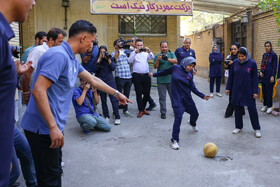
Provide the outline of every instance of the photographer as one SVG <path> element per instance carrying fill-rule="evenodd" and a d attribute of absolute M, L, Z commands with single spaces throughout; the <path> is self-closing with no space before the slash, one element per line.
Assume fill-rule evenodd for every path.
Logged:
<path fill-rule="evenodd" d="M 97 61 L 94 66 L 94 68 L 96 72 L 96 76 L 100 78 L 102 80 L 107 84 L 116 90 L 116 86 L 115 81 L 113 77 L 112 71 L 114 71 L 116 67 L 115 68 L 115 63 L 111 61 L 111 55 L 107 52 L 107 47 L 102 45 L 99 49 L 99 56 Z M 118 102 L 114 96 L 110 95 L 109 96 L 112 105 L 113 113 L 115 117 L 115 125 L 120 125 L 120 117 L 118 109 Z M 106 120 L 109 121 L 109 113 L 107 103 L 107 93 L 100 91 L 100 95 L 102 104 L 103 115 Z"/>
<path fill-rule="evenodd" d="M 166 41 L 162 41 L 160 44 L 161 53 L 157 54 L 156 55 L 154 59 L 154 68 L 157 69 L 158 72 L 169 68 L 175 64 L 177 64 L 177 60 L 175 54 L 172 52 L 168 50 L 168 44 Z M 157 85 L 159 97 L 160 109 L 161 117 L 162 119 L 166 119 L 166 92 L 167 90 L 170 98 L 171 96 L 171 75 L 167 75 L 165 76 L 157 77 Z"/>
<path fill-rule="evenodd" d="M 126 56 L 125 51 L 120 44 L 120 39 L 118 39 L 114 41 L 113 45 L 115 49 L 115 51 L 111 54 L 112 58 L 112 62 L 114 62 L 116 67 L 115 72 L 115 79 L 117 88 L 119 92 L 124 94 L 127 98 L 129 98 L 131 86 L 132 84 L 132 77 L 129 64 L 128 61 L 127 54 Z M 123 115 L 126 117 L 134 117 L 128 111 L 128 105 L 124 105 L 123 108 Z"/>
<path fill-rule="evenodd" d="M 96 73 L 94 69 L 94 64 L 95 64 L 97 60 L 99 55 L 98 50 L 99 52 L 97 37 L 97 35 L 95 39 L 93 42 L 93 47 L 88 50 L 87 52 L 82 55 L 81 56 L 82 61 L 82 65 L 89 73 L 94 74 Z"/>
<path fill-rule="evenodd" d="M 133 80 L 135 89 L 138 108 L 139 112 L 137 116 L 139 118 L 143 116 L 143 114 L 148 115 L 149 115 L 149 113 L 145 108 L 150 96 L 151 83 L 151 79 L 149 75 L 149 67 L 148 60 L 153 60 L 154 56 L 150 49 L 146 47 L 147 48 L 143 48 L 143 42 L 141 39 L 137 39 L 136 42 L 136 48 L 131 54 L 128 60 L 129 63 L 133 64 Z"/>

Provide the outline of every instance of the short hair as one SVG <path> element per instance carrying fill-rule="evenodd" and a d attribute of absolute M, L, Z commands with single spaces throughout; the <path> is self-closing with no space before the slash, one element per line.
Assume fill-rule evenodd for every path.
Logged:
<path fill-rule="evenodd" d="M 245 48 L 242 47 L 238 49 L 238 54 L 241 54 L 247 56 L 247 52 Z"/>
<path fill-rule="evenodd" d="M 117 44 L 120 40 L 121 39 L 116 39 L 113 44 L 113 46 L 117 45 Z"/>
<path fill-rule="evenodd" d="M 161 41 L 160 44 L 160 48 L 162 43 L 166 43 L 168 46 L 168 42 L 166 41 Z"/>
<path fill-rule="evenodd" d="M 88 21 L 84 20 L 79 20 L 72 24 L 72 25 L 69 30 L 69 38 L 70 38 L 79 34 L 83 32 L 86 32 L 93 35 L 95 33 L 97 33 L 97 29 L 96 28 L 93 24 Z"/>
<path fill-rule="evenodd" d="M 43 38 L 43 37 L 47 37 L 47 33 L 43 31 L 40 31 L 36 33 L 35 36 L 35 40 L 38 38 L 40 40 L 44 39 Z"/>
<path fill-rule="evenodd" d="M 143 40 L 141 39 L 136 39 L 135 41 L 135 45 L 137 42 L 143 42 Z"/>
<path fill-rule="evenodd" d="M 47 38 L 49 41 L 51 37 L 54 41 L 55 40 L 57 39 L 59 34 L 61 34 L 65 37 L 66 36 L 66 32 L 61 29 L 57 28 L 53 28 L 48 32 L 47 37 Z"/>
<path fill-rule="evenodd" d="M 190 38 L 186 38 L 185 37 L 184 42 L 187 40 L 191 40 L 190 41 L 192 40 Z"/>

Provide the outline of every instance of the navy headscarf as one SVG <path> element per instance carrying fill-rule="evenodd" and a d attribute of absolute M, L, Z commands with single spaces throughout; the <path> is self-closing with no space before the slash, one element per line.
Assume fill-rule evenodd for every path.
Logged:
<path fill-rule="evenodd" d="M 196 59 L 192 57 L 188 57 L 184 58 L 181 62 L 181 65 L 184 69 L 186 72 L 186 67 L 191 64 L 197 65 L 196 64 Z"/>
<path fill-rule="evenodd" d="M 239 58 L 238 61 L 241 65 L 242 64 L 248 61 L 249 61 L 250 57 L 249 53 L 248 52 L 247 48 L 243 47 L 240 47 L 239 50 L 242 49 L 244 49 L 246 52 L 246 57 L 245 61 L 241 62 L 240 62 Z"/>
<path fill-rule="evenodd" d="M 214 44 L 212 48 L 212 53 L 217 53 L 221 52 L 219 50 L 219 48 L 217 44 Z M 217 51 L 215 52 L 214 52 L 213 48 L 214 48 L 215 45 L 217 47 Z"/>

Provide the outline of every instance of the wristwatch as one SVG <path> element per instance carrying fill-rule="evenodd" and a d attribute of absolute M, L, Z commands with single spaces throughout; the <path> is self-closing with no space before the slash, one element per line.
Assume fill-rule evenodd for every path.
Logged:
<path fill-rule="evenodd" d="M 119 91 L 117 90 L 116 90 L 113 96 L 116 97 L 118 95 Z"/>

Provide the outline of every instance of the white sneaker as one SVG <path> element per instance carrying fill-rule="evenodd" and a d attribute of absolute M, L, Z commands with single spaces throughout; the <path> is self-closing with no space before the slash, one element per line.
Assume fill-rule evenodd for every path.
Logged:
<path fill-rule="evenodd" d="M 237 128 L 236 128 L 232 131 L 233 134 L 237 134 L 242 130 Z"/>
<path fill-rule="evenodd" d="M 126 111 L 122 114 L 126 117 L 133 118 L 133 115 L 127 111 Z"/>
<path fill-rule="evenodd" d="M 219 97 L 222 97 L 222 94 L 218 93 L 215 94 Z"/>
<path fill-rule="evenodd" d="M 273 107 L 271 107 L 267 109 L 266 112 L 268 114 L 269 114 L 273 111 Z"/>
<path fill-rule="evenodd" d="M 261 131 L 260 130 L 256 130 L 255 133 L 256 138 L 261 138 Z"/>
<path fill-rule="evenodd" d="M 120 125 L 121 124 L 121 120 L 120 119 L 116 119 L 115 121 L 115 125 Z"/>
<path fill-rule="evenodd" d="M 198 132 L 198 127 L 197 126 L 193 126 L 190 124 L 190 120 L 188 120 L 188 123 L 192 128 L 194 132 Z"/>
<path fill-rule="evenodd" d="M 266 112 L 268 107 L 267 106 L 263 106 L 261 109 L 262 112 Z"/>
<path fill-rule="evenodd" d="M 171 148 L 175 150 L 179 150 L 179 146 L 176 140 L 173 140 L 173 143 L 171 140 Z"/>
<path fill-rule="evenodd" d="M 213 98 L 214 94 L 213 96 L 213 93 L 210 93 L 210 98 Z"/>
<path fill-rule="evenodd" d="M 110 123 L 110 119 L 107 117 L 104 119 L 109 123 Z"/>

